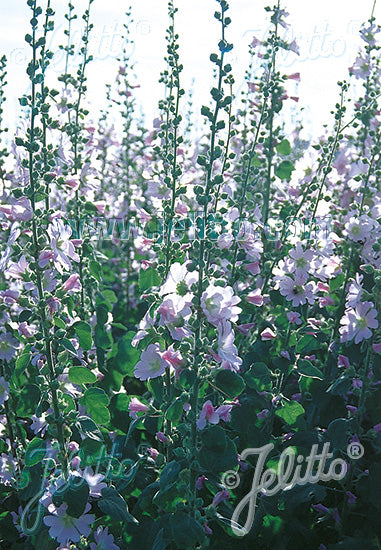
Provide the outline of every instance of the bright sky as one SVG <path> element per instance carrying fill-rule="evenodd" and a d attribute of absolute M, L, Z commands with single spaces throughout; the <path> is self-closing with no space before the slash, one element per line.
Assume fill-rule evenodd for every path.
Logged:
<path fill-rule="evenodd" d="M 284 0 L 283 7 L 291 14 L 287 20 L 292 26 L 283 37 L 290 41 L 295 38 L 300 46 L 300 57 L 290 53 L 283 61 L 284 73 L 300 72 L 302 80 L 297 91 L 301 98 L 298 106 L 304 108 L 304 118 L 309 121 L 308 130 L 314 133 L 320 130 L 324 122 L 330 122 L 329 113 L 337 100 L 337 81 L 348 76 L 348 67 L 353 63 L 359 43 L 358 32 L 361 23 L 370 16 L 374 0 L 321 0 L 314 2 L 307 0 Z M 95 61 L 88 67 L 88 80 L 89 97 L 96 111 L 105 104 L 105 84 L 114 81 L 118 65 L 116 59 L 123 41 L 124 13 L 130 4 L 134 21 L 131 28 L 131 38 L 136 42 L 130 53 L 141 88 L 135 90 L 149 127 L 163 91 L 158 82 L 159 73 L 164 67 L 163 56 L 165 52 L 164 36 L 168 21 L 166 0 L 94 0 L 91 10 L 94 27 L 90 46 Z M 202 104 L 209 102 L 212 76 L 209 54 L 217 50 L 219 25 L 212 15 L 218 7 L 216 0 L 177 0 L 176 4 L 179 9 L 177 24 L 181 47 L 180 54 L 184 69 L 182 84 L 186 91 L 194 80 L 194 95 L 195 113 L 199 113 Z M 29 31 L 30 12 L 25 0 L 0 0 L 0 55 L 5 53 L 9 59 L 7 92 L 9 97 L 6 116 L 9 126 L 14 128 L 19 110 L 18 99 L 27 89 L 26 67 L 30 53 L 23 36 Z M 243 77 L 248 61 L 248 46 L 254 35 L 262 39 L 268 27 L 264 7 L 268 2 L 264 0 L 229 0 L 232 21 L 227 38 L 235 45 L 228 61 L 233 65 L 237 92 L 243 85 Z M 57 11 L 56 28 L 51 38 L 50 48 L 56 50 L 63 41 L 65 0 L 52 0 L 52 7 Z M 51 70 L 57 77 L 63 70 L 62 52 L 58 52 Z M 87 4 L 86 0 L 74 0 L 76 11 L 82 13 Z M 374 12 L 381 22 L 381 1 Z"/>

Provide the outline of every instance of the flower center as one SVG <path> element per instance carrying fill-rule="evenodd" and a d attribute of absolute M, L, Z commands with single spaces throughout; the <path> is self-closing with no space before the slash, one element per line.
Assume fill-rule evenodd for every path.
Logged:
<path fill-rule="evenodd" d="M 62 523 L 66 528 L 75 526 L 76 518 L 72 517 L 65 513 L 61 518 L 61 521 Z"/>
<path fill-rule="evenodd" d="M 294 295 L 300 295 L 304 293 L 304 290 L 302 285 L 295 285 L 292 291 Z"/>
<path fill-rule="evenodd" d="M 367 319 L 364 317 L 362 317 L 357 320 L 357 327 L 362 330 L 363 330 L 368 327 Z"/>

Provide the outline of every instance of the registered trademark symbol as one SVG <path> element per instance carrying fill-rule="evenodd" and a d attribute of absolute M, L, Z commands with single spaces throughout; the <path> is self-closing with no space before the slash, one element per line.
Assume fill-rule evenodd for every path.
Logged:
<path fill-rule="evenodd" d="M 240 478 L 239 473 L 233 470 L 229 470 L 224 473 L 221 478 L 221 482 L 225 487 L 227 489 L 234 489 L 238 487 L 240 483 Z"/>
<path fill-rule="evenodd" d="M 354 441 L 349 444 L 347 448 L 347 453 L 349 457 L 350 458 L 356 460 L 361 458 L 364 454 L 364 448 L 362 444 Z"/>

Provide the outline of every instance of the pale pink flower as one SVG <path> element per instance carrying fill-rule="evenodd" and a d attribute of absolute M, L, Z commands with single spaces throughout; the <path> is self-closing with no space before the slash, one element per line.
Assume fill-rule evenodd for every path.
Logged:
<path fill-rule="evenodd" d="M 307 302 L 313 305 L 314 301 L 314 297 L 315 287 L 313 282 L 307 282 L 307 272 L 299 271 L 292 276 L 285 276 L 279 280 L 279 285 L 280 293 L 288 300 L 292 302 L 293 307 L 305 304 Z"/>
<path fill-rule="evenodd" d="M 132 397 L 128 405 L 129 415 L 131 418 L 136 419 L 137 417 L 137 412 L 146 412 L 150 409 L 149 408 L 146 404 L 142 403 L 138 398 L 134 397 Z"/>
<path fill-rule="evenodd" d="M 172 367 L 175 371 L 175 376 L 178 377 L 181 371 L 185 366 L 185 362 L 179 350 L 175 350 L 173 344 L 167 349 L 167 350 L 163 352 L 162 357 L 164 359 L 168 366 Z"/>
<path fill-rule="evenodd" d="M 187 263 L 181 264 L 178 262 L 176 262 L 171 265 L 167 278 L 165 282 L 160 289 L 159 295 L 172 294 L 178 294 L 181 296 L 186 296 L 190 291 L 190 286 L 197 281 L 198 276 L 196 272 L 189 272 L 187 269 Z"/>
<path fill-rule="evenodd" d="M 347 310 L 340 322 L 342 326 L 339 331 L 341 335 L 341 341 L 343 342 L 354 339 L 355 344 L 360 343 L 363 339 L 367 339 L 371 337 L 372 333 L 371 329 L 375 329 L 378 327 L 377 312 L 372 302 L 359 302 L 354 309 L 352 308 Z"/>
<path fill-rule="evenodd" d="M 236 328 L 238 331 L 244 335 L 248 335 L 251 330 L 255 327 L 255 323 L 247 323 L 245 324 L 237 325 Z"/>
<path fill-rule="evenodd" d="M 63 288 L 66 292 L 70 293 L 75 292 L 80 292 L 82 288 L 81 282 L 78 274 L 72 274 L 63 284 Z"/>
<path fill-rule="evenodd" d="M 67 512 L 67 504 L 62 504 L 60 507 L 56 508 L 53 514 L 44 517 L 44 524 L 49 527 L 49 534 L 51 538 L 55 539 L 61 544 L 69 542 L 79 542 L 82 535 L 86 537 L 90 535 L 91 531 L 90 525 L 95 521 L 95 516 L 92 514 L 87 514 L 91 507 L 88 503 L 85 509 L 85 514 L 77 518 L 70 516 Z"/>
<path fill-rule="evenodd" d="M 173 339 L 181 341 L 184 338 L 190 336 L 191 334 L 187 320 L 191 317 L 192 312 L 188 302 L 185 298 L 177 294 L 170 294 L 165 297 L 163 301 L 157 309 L 157 313 L 160 314 L 159 326 L 165 325 L 168 329 Z"/>
<path fill-rule="evenodd" d="M 215 410 L 210 400 L 207 400 L 204 404 L 201 411 L 199 418 L 197 421 L 197 427 L 201 430 L 205 428 L 207 421 L 211 424 L 218 424 L 220 419 L 218 414 Z"/>
<path fill-rule="evenodd" d="M 364 241 L 369 238 L 374 228 L 374 221 L 370 217 L 366 215 L 361 216 L 356 218 L 355 216 L 350 217 L 348 222 L 346 223 L 344 233 L 346 235 L 352 240 L 356 242 Z"/>
<path fill-rule="evenodd" d="M 258 261 L 246 264 L 245 265 L 245 269 L 249 271 L 254 276 L 260 273 L 259 263 Z"/>
<path fill-rule="evenodd" d="M 15 354 L 17 350 L 20 346 L 20 342 L 13 337 L 11 333 L 0 333 L 0 359 L 7 360 L 5 361 L 10 361 Z"/>
<path fill-rule="evenodd" d="M 237 348 L 234 343 L 235 336 L 230 322 L 223 319 L 218 325 L 218 360 L 220 361 L 223 368 L 228 368 L 235 371 L 239 370 L 242 363 L 242 359 L 238 355 Z"/>
<path fill-rule="evenodd" d="M 203 293 L 201 300 L 201 306 L 208 321 L 216 327 L 220 321 L 227 320 L 234 322 L 238 321 L 238 316 L 242 309 L 236 305 L 240 302 L 240 298 L 234 295 L 234 291 L 230 286 L 224 287 L 217 286 L 211 283 Z"/>
<path fill-rule="evenodd" d="M 261 293 L 261 289 L 258 288 L 246 295 L 246 299 L 249 303 L 259 307 L 262 306 L 264 301 L 263 297 Z"/>
<path fill-rule="evenodd" d="M 301 316 L 300 313 L 293 311 L 287 312 L 287 317 L 290 323 L 294 323 L 298 325 L 302 324 Z"/>
<path fill-rule="evenodd" d="M 272 329 L 268 327 L 269 328 L 264 329 L 261 334 L 261 340 L 264 341 L 268 341 L 273 339 L 276 338 L 277 335 L 276 334 Z"/>
<path fill-rule="evenodd" d="M 375 353 L 381 353 L 381 343 L 376 343 L 372 345 L 373 349 Z"/>
<path fill-rule="evenodd" d="M 314 258 L 314 253 L 310 249 L 304 250 L 300 242 L 298 242 L 295 248 L 290 250 L 289 254 L 290 258 L 294 261 L 291 271 L 298 273 L 306 273 L 311 271 L 311 264 Z"/>
<path fill-rule="evenodd" d="M 162 356 L 163 353 L 159 344 L 150 344 L 147 349 L 142 352 L 141 356 L 140 361 L 136 364 L 134 372 L 135 377 L 141 380 L 145 380 L 158 377 L 165 373 L 166 363 Z"/>
<path fill-rule="evenodd" d="M 61 219 L 54 219 L 48 229 L 48 233 L 50 237 L 50 242 L 51 248 L 54 254 L 54 261 L 56 269 L 61 273 L 65 270 L 70 270 L 72 267 L 71 260 L 78 262 L 80 261 L 80 257 L 75 251 L 74 244 L 69 240 L 72 233 L 71 227 L 65 226 Z"/>

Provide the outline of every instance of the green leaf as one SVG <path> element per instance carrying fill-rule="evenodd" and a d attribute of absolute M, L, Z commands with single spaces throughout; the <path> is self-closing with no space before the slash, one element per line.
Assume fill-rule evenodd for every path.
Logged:
<path fill-rule="evenodd" d="M 77 352 L 70 340 L 66 338 L 63 338 L 59 340 L 60 344 L 68 351 L 72 353 L 73 355 L 77 356 Z"/>
<path fill-rule="evenodd" d="M 177 480 L 181 468 L 179 463 L 174 460 L 166 464 L 166 465 L 161 472 L 160 477 L 159 483 L 161 488 L 164 488 Z"/>
<path fill-rule="evenodd" d="M 29 444 L 26 450 L 25 456 L 24 461 L 25 459 L 25 465 L 29 467 L 39 463 L 45 458 L 46 450 L 47 445 L 45 441 L 37 437 L 35 437 Z"/>
<path fill-rule="evenodd" d="M 171 532 L 172 536 L 171 537 L 177 548 L 183 549 L 187 549 L 199 547 L 202 543 L 205 537 L 205 533 L 201 524 L 190 516 L 190 515 L 183 512 L 177 512 L 171 516 L 170 523 Z"/>
<path fill-rule="evenodd" d="M 307 355 L 312 351 L 318 350 L 320 348 L 320 344 L 318 340 L 313 335 L 305 334 L 298 340 L 298 341 L 296 345 L 296 353 Z"/>
<path fill-rule="evenodd" d="M 24 371 L 27 367 L 28 366 L 30 361 L 30 357 L 29 353 L 27 354 L 23 354 L 17 358 L 15 368 L 16 371 Z"/>
<path fill-rule="evenodd" d="M 82 416 L 78 418 L 78 419 L 76 424 L 80 432 L 81 432 L 88 437 L 94 440 L 98 441 L 102 441 L 102 435 L 98 427 L 92 419 L 86 416 Z"/>
<path fill-rule="evenodd" d="M 53 320 L 53 324 L 59 328 L 62 329 L 66 329 L 66 325 L 64 321 L 60 318 L 58 317 L 54 317 Z"/>
<path fill-rule="evenodd" d="M 18 321 L 21 323 L 22 322 L 26 322 L 33 314 L 34 313 L 30 310 L 26 309 L 22 311 L 21 311 L 18 317 Z"/>
<path fill-rule="evenodd" d="M 222 391 L 224 395 L 228 397 L 229 399 L 233 399 L 242 393 L 245 388 L 245 383 L 242 377 L 236 373 L 228 369 L 220 369 L 217 373 L 215 379 L 215 384 L 218 389 Z"/>
<path fill-rule="evenodd" d="M 282 180 L 285 180 L 290 181 L 292 172 L 296 169 L 295 168 L 291 161 L 285 160 L 287 161 L 282 161 L 279 165 L 275 170 L 275 174 Z"/>
<path fill-rule="evenodd" d="M 89 324 L 84 321 L 78 321 L 74 326 L 76 334 L 78 338 L 80 347 L 85 351 L 91 350 L 92 345 L 92 341 L 91 328 Z"/>
<path fill-rule="evenodd" d="M 302 359 L 297 362 L 298 367 L 298 371 L 301 375 L 305 376 L 322 380 L 324 379 L 324 376 L 320 369 L 315 366 L 311 363 L 311 361 L 304 359 Z"/>
<path fill-rule="evenodd" d="M 231 469 L 234 469 L 237 465 L 237 449 L 233 441 L 228 437 L 223 429 L 219 426 L 212 426 L 206 429 L 201 432 L 202 445 L 199 454 L 199 462 L 202 468 L 215 474 Z"/>
<path fill-rule="evenodd" d="M 17 415 L 24 418 L 28 418 L 36 412 L 36 408 L 40 400 L 41 392 L 38 386 L 34 384 L 26 384 L 21 391 L 17 398 L 16 411 Z"/>
<path fill-rule="evenodd" d="M 335 449 L 344 449 L 347 444 L 348 438 L 347 434 L 348 424 L 347 420 L 343 418 L 337 418 L 328 425 L 327 430 L 325 434 L 326 439 L 330 442 Z"/>
<path fill-rule="evenodd" d="M 100 388 L 92 387 L 87 389 L 81 401 L 86 405 L 86 410 L 93 420 L 98 424 L 107 424 L 110 420 L 110 413 L 107 407 L 109 403 L 109 399 L 106 393 Z"/>
<path fill-rule="evenodd" d="M 289 401 L 281 408 L 276 410 L 275 415 L 282 419 L 287 425 L 293 426 L 298 423 L 299 419 L 304 415 L 305 411 L 302 405 L 295 401 Z"/>
<path fill-rule="evenodd" d="M 117 492 L 115 488 L 111 487 L 107 487 L 102 489 L 102 498 L 97 501 L 97 505 L 103 513 L 109 516 L 114 520 L 119 522 L 138 523 L 136 519 L 128 512 L 127 504 L 121 495 Z"/>
<path fill-rule="evenodd" d="M 52 498 L 53 502 L 56 506 L 60 506 L 64 501 L 67 505 L 67 514 L 73 517 L 78 518 L 84 513 L 89 496 L 89 487 L 87 483 L 83 478 L 72 476 L 68 482 L 55 491 Z"/>
<path fill-rule="evenodd" d="M 101 282 L 102 278 L 102 268 L 100 264 L 94 260 L 90 260 L 89 265 L 89 270 L 92 276 L 99 282 Z"/>
<path fill-rule="evenodd" d="M 133 347 L 131 343 L 134 336 L 136 332 L 130 331 L 117 341 L 117 352 L 110 362 L 113 368 L 122 374 L 126 376 L 134 376 L 134 368 L 140 357 L 141 352 L 137 349 Z"/>
<path fill-rule="evenodd" d="M 140 269 L 139 274 L 139 291 L 143 292 L 161 284 L 161 279 L 157 271 L 153 267 L 149 267 L 147 270 Z"/>
<path fill-rule="evenodd" d="M 91 384 L 96 382 L 97 378 L 92 371 L 85 367 L 78 366 L 74 366 L 69 369 L 69 380 L 74 384 L 82 385 L 83 384 Z"/>
<path fill-rule="evenodd" d="M 287 139 L 283 139 L 276 147 L 276 149 L 279 154 L 285 156 L 289 155 L 291 152 L 291 147 L 290 143 Z"/>
<path fill-rule="evenodd" d="M 185 401 L 185 396 L 181 396 L 176 398 L 174 402 L 169 406 L 165 414 L 166 419 L 176 424 L 180 421 L 183 413 L 183 408 Z"/>
<path fill-rule="evenodd" d="M 272 380 L 271 373 L 266 364 L 261 362 L 253 364 L 248 372 L 245 373 L 244 376 L 246 383 L 250 388 L 254 389 L 259 392 L 271 390 L 272 386 Z"/>
<path fill-rule="evenodd" d="M 330 280 L 329 285 L 330 292 L 333 292 L 339 288 L 340 288 L 343 283 L 345 279 L 345 273 L 341 273 L 334 278 Z"/>

